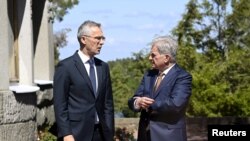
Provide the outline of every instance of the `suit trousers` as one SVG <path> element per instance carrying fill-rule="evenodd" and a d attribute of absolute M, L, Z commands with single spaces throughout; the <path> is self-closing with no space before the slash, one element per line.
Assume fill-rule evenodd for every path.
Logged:
<path fill-rule="evenodd" d="M 92 141 L 105 141 L 102 129 L 101 130 L 101 125 L 100 124 L 96 124 L 94 128 L 94 131 Z"/>
<path fill-rule="evenodd" d="M 151 141 L 150 130 L 147 130 L 146 133 L 146 138 L 147 140 L 145 141 Z"/>
<path fill-rule="evenodd" d="M 94 131 L 93 136 L 91 141 L 105 141 L 102 129 L 101 130 L 101 125 L 100 124 L 96 124 L 94 127 Z M 57 141 L 63 141 L 63 137 L 59 138 L 58 137 Z"/>

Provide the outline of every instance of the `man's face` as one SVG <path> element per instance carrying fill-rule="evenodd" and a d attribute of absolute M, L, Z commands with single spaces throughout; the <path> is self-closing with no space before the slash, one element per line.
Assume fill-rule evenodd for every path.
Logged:
<path fill-rule="evenodd" d="M 152 68 L 154 69 L 158 69 L 158 70 L 162 71 L 166 68 L 168 60 L 169 60 L 169 56 L 164 54 L 160 54 L 157 47 L 154 44 L 151 49 L 150 56 L 149 54 L 149 59 L 152 64 Z"/>
<path fill-rule="evenodd" d="M 84 50 L 86 50 L 83 52 L 87 53 L 87 55 L 91 56 L 91 57 L 100 53 L 103 43 L 104 45 L 105 37 L 104 38 L 103 34 L 102 30 L 98 27 L 91 27 L 92 33 L 91 35 L 84 35 L 81 40 L 83 44 L 85 44 Z"/>

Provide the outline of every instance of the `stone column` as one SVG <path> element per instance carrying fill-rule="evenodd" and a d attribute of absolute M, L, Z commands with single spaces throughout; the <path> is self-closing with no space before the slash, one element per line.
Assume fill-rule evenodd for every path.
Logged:
<path fill-rule="evenodd" d="M 11 29 L 8 16 L 7 1 L 3 0 L 5 1 L 0 1 L 1 8 L 0 9 L 0 46 L 0 59 L 1 57 L 0 66 L 1 66 L 0 73 L 0 91 L 4 90 L 8 90 L 9 88 L 9 57 L 10 39 L 11 34 L 10 36 Z M 0 102 L 1 104 L 1 100 Z"/>
<path fill-rule="evenodd" d="M 35 2 L 32 6 L 33 12 L 33 16 L 34 50 L 34 73 L 35 83 L 40 87 L 40 91 L 37 94 L 37 113 L 36 120 L 38 132 L 44 131 L 45 127 L 51 126 L 55 121 L 53 102 L 53 80 L 52 82 L 54 71 L 54 57 L 53 36 L 52 21 L 50 21 L 49 5 L 50 4 L 48 0 L 40 0 Z"/>
<path fill-rule="evenodd" d="M 34 22 L 33 21 L 34 29 L 34 37 L 35 52 L 34 63 L 34 74 L 35 80 L 51 80 L 53 79 L 54 69 L 54 54 L 53 39 L 53 35 L 52 24 L 50 20 L 49 19 L 50 14 L 49 16 L 48 10 L 49 2 L 47 1 L 36 2 L 36 4 L 33 4 L 33 10 L 34 14 L 33 18 Z M 42 17 L 40 16 L 38 15 L 42 15 Z M 36 27 L 40 27 L 39 29 Z"/>
<path fill-rule="evenodd" d="M 33 54 L 33 39 L 32 12 L 31 6 L 32 2 L 32 0 L 21 1 L 17 0 L 17 7 L 18 5 L 17 13 L 23 13 L 23 15 L 18 15 L 18 23 L 20 24 L 19 27 L 20 27 L 18 39 L 19 55 L 19 76 L 20 74 L 19 80 L 19 84 L 24 85 L 33 85 L 34 78 L 33 71 L 33 59 L 34 61 Z"/>
<path fill-rule="evenodd" d="M 37 133 L 36 114 L 36 106 L 37 102 L 36 91 L 40 89 L 37 87 L 32 87 L 33 83 L 33 44 L 31 12 L 31 4 L 32 0 L 1 0 L 0 3 L 1 6 L 0 11 L 0 59 L 1 57 L 0 66 L 1 66 L 0 73 L 0 141 L 35 141 L 37 138 L 36 131 Z M 10 62 L 9 55 L 12 49 L 13 45 L 13 33 L 14 29 L 18 29 L 14 31 L 16 31 L 18 41 L 16 42 L 18 46 L 19 50 L 19 62 L 20 77 L 19 81 L 21 85 L 25 85 L 27 87 L 20 86 L 12 87 L 13 85 L 9 83 L 10 76 L 9 73 L 10 72 L 9 67 Z M 17 18 L 17 21 L 13 22 L 10 22 L 10 18 Z M 11 90 L 15 92 L 9 91 Z"/>

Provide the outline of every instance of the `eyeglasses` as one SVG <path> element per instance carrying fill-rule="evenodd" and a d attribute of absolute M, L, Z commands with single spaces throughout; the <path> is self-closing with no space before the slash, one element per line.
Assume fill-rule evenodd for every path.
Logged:
<path fill-rule="evenodd" d="M 103 40 L 104 42 L 106 38 L 103 36 L 98 36 L 94 37 L 87 35 L 82 35 L 84 36 L 95 39 L 99 41 Z"/>
<path fill-rule="evenodd" d="M 167 54 L 163 54 L 157 53 L 157 54 L 152 52 L 152 53 L 149 54 L 149 57 L 154 58 L 158 56 L 167 56 L 165 55 L 170 56 Z"/>

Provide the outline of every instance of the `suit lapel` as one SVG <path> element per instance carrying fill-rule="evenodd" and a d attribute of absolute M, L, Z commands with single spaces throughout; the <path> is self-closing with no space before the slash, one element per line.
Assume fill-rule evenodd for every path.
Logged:
<path fill-rule="evenodd" d="M 152 99 L 155 95 L 154 90 L 153 92 L 154 87 L 157 77 L 157 75 L 158 73 L 154 75 L 150 81 L 150 87 L 151 85 L 150 90 L 150 96 Z"/>
<path fill-rule="evenodd" d="M 98 85 L 96 93 L 96 98 L 99 94 L 99 90 L 102 82 L 102 72 L 103 72 L 101 63 L 99 63 L 101 62 L 96 59 L 95 60 L 96 68 L 97 73 Z"/>
<path fill-rule="evenodd" d="M 163 87 L 167 85 L 169 84 L 167 83 L 170 83 L 172 78 L 174 78 L 178 71 L 178 67 L 179 68 L 177 64 L 176 63 L 174 67 L 173 65 L 173 69 L 172 67 L 167 74 L 167 76 L 166 74 L 162 81 L 154 95 L 155 98 L 160 92 L 162 88 Z"/>
<path fill-rule="evenodd" d="M 75 65 L 80 74 L 87 83 L 89 88 L 92 90 L 94 96 L 94 92 L 92 86 L 91 81 L 89 77 L 85 67 L 83 63 L 77 53 L 75 53 L 74 56 Z"/>

